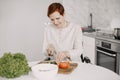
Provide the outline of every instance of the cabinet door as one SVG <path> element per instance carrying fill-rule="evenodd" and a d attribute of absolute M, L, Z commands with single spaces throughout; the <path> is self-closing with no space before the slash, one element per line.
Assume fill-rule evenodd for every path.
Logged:
<path fill-rule="evenodd" d="M 84 56 L 90 57 L 88 58 L 90 59 L 92 64 L 95 64 L 96 63 L 95 58 L 95 38 L 90 37 L 86 36 L 83 36 L 83 42 L 84 54 L 83 52 Z"/>

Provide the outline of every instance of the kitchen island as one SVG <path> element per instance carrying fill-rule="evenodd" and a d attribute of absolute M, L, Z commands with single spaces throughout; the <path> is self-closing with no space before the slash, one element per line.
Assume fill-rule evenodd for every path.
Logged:
<path fill-rule="evenodd" d="M 120 76 L 112 71 L 109 70 L 105 68 L 98 66 L 90 64 L 84 63 L 78 63 L 77 61 L 78 65 L 77 68 L 70 74 L 58 74 L 55 79 L 56 80 L 120 80 Z M 10 80 L 37 80 L 33 75 L 31 71 L 28 75 L 26 75 L 13 79 L 8 79 Z M 30 62 L 29 65 L 32 66 L 36 65 L 38 62 L 36 61 L 34 62 Z M 4 78 L 0 77 L 0 80 L 9 80 L 5 78 Z M 46 74 L 45 76 L 47 76 Z"/>

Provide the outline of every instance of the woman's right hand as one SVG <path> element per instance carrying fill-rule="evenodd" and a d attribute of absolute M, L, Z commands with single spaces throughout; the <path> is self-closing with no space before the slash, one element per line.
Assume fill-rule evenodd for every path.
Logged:
<path fill-rule="evenodd" d="M 48 56 L 53 56 L 55 51 L 55 49 L 53 45 L 51 44 L 49 44 L 47 50 Z"/>

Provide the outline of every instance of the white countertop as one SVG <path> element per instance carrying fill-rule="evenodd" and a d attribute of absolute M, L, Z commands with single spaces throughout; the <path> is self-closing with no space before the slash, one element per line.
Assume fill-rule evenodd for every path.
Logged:
<path fill-rule="evenodd" d="M 98 66 L 90 64 L 83 63 L 79 63 L 77 68 L 70 74 L 69 75 L 59 74 L 57 75 L 55 80 L 120 80 L 120 76 L 112 71 L 109 70 L 105 68 Z M 32 74 L 32 72 L 31 72 L 27 75 L 25 75 L 14 79 L 10 79 L 2 78 L 0 76 L 0 80 L 37 80 Z M 32 66 L 36 65 L 38 62 L 36 61 L 34 62 L 30 62 L 29 65 Z"/>

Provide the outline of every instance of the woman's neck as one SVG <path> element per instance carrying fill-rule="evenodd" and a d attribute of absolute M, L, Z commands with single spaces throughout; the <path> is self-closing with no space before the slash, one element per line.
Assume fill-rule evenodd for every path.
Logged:
<path fill-rule="evenodd" d="M 68 26 L 68 22 L 67 21 L 63 21 L 65 22 L 61 25 L 62 26 L 58 28 L 61 29 L 68 27 L 66 26 Z"/>

